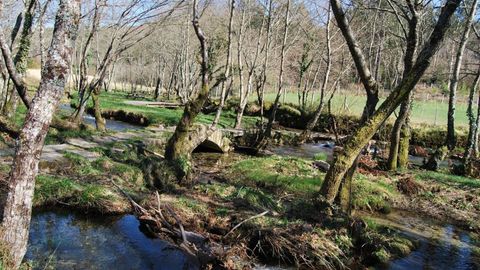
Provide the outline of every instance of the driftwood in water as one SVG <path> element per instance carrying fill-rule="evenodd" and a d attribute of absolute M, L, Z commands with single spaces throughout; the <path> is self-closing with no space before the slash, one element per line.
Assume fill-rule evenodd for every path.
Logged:
<path fill-rule="evenodd" d="M 143 227 L 147 230 L 147 233 L 157 238 L 163 239 L 167 237 L 177 244 L 177 247 L 186 253 L 196 258 L 201 265 L 205 265 L 216 260 L 217 257 L 214 250 L 221 252 L 221 248 L 219 246 L 213 247 L 213 243 L 209 242 L 207 237 L 195 232 L 185 230 L 185 228 L 181 220 L 170 205 L 161 202 L 159 193 L 156 191 L 157 207 L 151 207 L 145 208 L 140 205 L 129 195 L 112 180 L 112 182 L 129 201 L 131 204 L 135 214 Z"/>

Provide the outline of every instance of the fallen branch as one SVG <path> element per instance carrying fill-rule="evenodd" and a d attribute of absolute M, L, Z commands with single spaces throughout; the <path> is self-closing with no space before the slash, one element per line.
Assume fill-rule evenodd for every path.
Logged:
<path fill-rule="evenodd" d="M 269 213 L 269 210 L 268 210 L 264 212 L 248 218 L 238 224 L 233 228 L 226 234 L 223 236 L 224 238 L 234 231 L 234 230 L 238 229 L 241 225 L 251 220 L 264 216 Z"/>

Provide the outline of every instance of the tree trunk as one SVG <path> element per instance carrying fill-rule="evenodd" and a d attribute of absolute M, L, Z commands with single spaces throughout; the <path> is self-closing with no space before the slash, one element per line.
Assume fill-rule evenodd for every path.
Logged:
<path fill-rule="evenodd" d="M 230 73 L 232 65 L 232 48 L 233 22 L 235 6 L 235 0 L 230 0 L 230 13 L 228 31 L 228 39 L 227 58 L 224 75 L 225 80 L 222 84 L 220 98 L 220 102 L 213 121 L 211 127 L 214 128 L 216 127 L 220 119 L 221 114 L 225 103 L 226 97 L 227 87 L 230 88 L 232 82 Z"/>
<path fill-rule="evenodd" d="M 244 110 L 246 105 L 246 100 L 248 100 L 249 89 L 250 85 L 247 86 L 247 92 L 245 93 L 244 81 L 243 72 L 244 68 L 242 59 L 243 43 L 243 35 L 245 23 L 246 6 L 242 11 L 241 19 L 237 39 L 237 57 L 239 77 L 239 97 L 240 97 L 238 109 L 234 125 L 234 128 L 237 129 L 241 128 L 241 124 Z M 251 77 L 249 73 L 248 83 L 250 83 Z M 262 23 L 263 25 L 263 18 Z M 257 44 L 258 46 L 258 41 Z M 257 53 L 258 55 L 258 50 Z"/>
<path fill-rule="evenodd" d="M 457 94 L 458 83 L 462 61 L 466 45 L 468 41 L 469 35 L 473 20 L 475 16 L 477 4 L 478 0 L 474 0 L 471 5 L 471 7 L 468 14 L 468 18 L 466 19 L 462 35 L 460 41 L 458 49 L 456 53 L 455 64 L 454 63 L 453 73 L 450 82 L 448 112 L 448 116 L 446 145 L 449 150 L 453 150 L 456 145 L 455 120 L 455 109 Z"/>
<path fill-rule="evenodd" d="M 100 86 L 97 86 L 92 92 L 92 97 L 94 113 L 95 121 L 97 130 L 101 132 L 105 132 L 106 130 L 106 122 L 104 118 L 102 116 L 100 101 Z"/>
<path fill-rule="evenodd" d="M 15 117 L 15 115 L 18 104 L 18 98 L 20 97 L 28 109 L 30 102 L 27 97 L 27 88 L 23 80 L 24 77 L 27 70 L 28 58 L 31 45 L 31 41 L 33 30 L 33 22 L 35 9 L 37 1 L 35 0 L 31 0 L 26 3 L 26 7 L 21 36 L 18 50 L 13 61 L 15 68 L 15 72 L 11 68 L 10 71 L 10 76 L 19 78 L 12 78 L 14 83 L 15 87 L 10 89 L 10 98 L 7 102 L 5 110 L 9 118 Z M 8 68 L 11 57 L 5 50 L 3 43 L 2 45 L 2 52 L 7 62 L 7 68 Z M 18 75 L 14 75 L 16 71 Z M 19 79 L 22 83 L 18 83 Z"/>
<path fill-rule="evenodd" d="M 366 92 L 367 99 L 360 122 L 365 123 L 373 113 L 379 100 L 378 96 L 379 86 L 376 80 L 372 75 L 367 63 L 364 55 L 351 29 L 348 21 L 343 10 L 339 0 L 330 0 L 331 7 L 338 26 L 340 29 L 344 37 L 356 68 L 357 72 Z M 347 168 L 345 168 L 339 180 L 338 185 L 332 199 L 332 202 L 337 195 L 340 184 L 347 170 L 353 172 L 356 170 L 359 152 L 358 151 L 357 157 L 353 157 L 352 161 Z M 340 197 L 341 200 L 346 200 L 341 205 L 346 205 L 350 200 L 350 190 L 341 193 L 344 195 L 348 194 L 348 198 L 345 196 Z M 345 181 L 344 188 L 348 188 L 351 184 L 352 178 L 347 176 L 344 180 Z M 331 171 L 333 166 L 332 165 L 329 171 Z"/>
<path fill-rule="evenodd" d="M 400 108 L 399 114 L 392 128 L 390 139 L 389 157 L 387 163 L 388 169 L 394 171 L 399 167 L 404 168 L 408 166 L 408 152 L 410 136 L 409 118 L 411 107 L 413 100 L 413 92 L 411 92 L 402 104 Z M 411 17 L 408 17 L 408 32 L 405 38 L 407 43 L 403 62 L 404 64 L 404 69 L 402 77 L 403 79 L 411 70 L 414 63 L 414 57 L 417 50 L 418 40 L 418 27 L 419 15 L 418 10 L 419 6 L 414 5 L 410 2 L 408 2 L 408 6 Z"/>
<path fill-rule="evenodd" d="M 400 160 L 399 156 L 400 148 L 400 142 L 403 138 L 402 142 L 407 144 L 407 150 L 408 148 L 408 138 L 406 142 L 405 141 L 406 137 L 402 137 L 402 130 L 404 135 L 408 134 L 404 132 L 409 128 L 405 125 L 407 124 L 407 119 L 409 115 L 410 107 L 413 97 L 413 91 L 408 96 L 406 100 L 402 102 L 400 109 L 399 114 L 392 128 L 392 131 L 390 139 L 389 155 L 387 163 L 388 169 L 394 171 L 398 168 Z M 403 149 L 406 147 L 404 146 L 401 148 Z"/>
<path fill-rule="evenodd" d="M 286 45 L 288 34 L 288 27 L 290 23 L 289 17 L 290 9 L 290 0 L 287 0 L 286 13 L 285 15 L 283 36 L 281 52 L 280 64 L 280 68 L 278 80 L 278 88 L 276 98 L 274 102 L 273 107 L 271 111 L 268 123 L 264 133 L 265 138 L 270 138 L 273 124 L 274 120 L 275 122 L 276 113 L 278 109 L 279 105 L 279 101 L 282 93 L 284 68 L 286 49 Z"/>
<path fill-rule="evenodd" d="M 320 91 L 320 101 L 319 105 L 316 110 L 313 118 L 308 122 L 306 127 L 301 133 L 296 140 L 300 144 L 305 142 L 310 136 L 312 131 L 316 125 L 321 115 L 324 105 L 324 97 L 327 87 L 330 74 L 332 61 L 331 57 L 330 22 L 331 22 L 330 17 L 330 7 L 329 7 L 327 16 L 326 35 L 326 48 L 327 52 L 326 57 L 327 57 L 326 62 L 326 68 L 323 79 L 322 85 Z"/>
<path fill-rule="evenodd" d="M 262 132 L 264 127 L 264 114 L 265 116 L 264 107 L 264 100 L 265 90 L 267 79 L 267 73 L 269 61 L 270 45 L 272 32 L 273 0 L 268 0 L 268 5 L 267 28 L 266 34 L 265 49 L 265 53 L 262 71 L 262 75 L 261 86 L 257 87 L 257 91 L 258 101 L 260 108 L 260 116 L 261 126 Z"/>
<path fill-rule="evenodd" d="M 105 3 L 106 0 L 100 0 L 95 2 L 94 12 L 92 20 L 92 24 L 86 40 L 81 52 L 80 58 L 79 71 L 78 87 L 79 97 L 79 106 L 76 111 L 73 121 L 78 124 L 82 122 L 84 113 L 86 108 L 89 97 L 92 93 L 89 91 L 88 74 L 88 66 L 89 64 L 88 59 L 89 59 L 88 55 L 90 51 L 91 44 L 99 26 L 101 17 L 101 8 Z M 111 43 L 107 51 L 111 51 Z"/>
<path fill-rule="evenodd" d="M 472 149 L 473 147 L 472 156 L 475 158 L 479 158 L 480 156 L 479 149 L 479 145 L 480 121 L 480 93 L 479 95 L 477 105 L 477 113 L 476 124 L 476 128 L 474 136 L 473 144 Z"/>
<path fill-rule="evenodd" d="M 407 110 L 407 115 L 404 123 L 401 128 L 399 145 L 398 154 L 398 168 L 401 169 L 406 169 L 408 168 L 409 160 L 409 150 L 411 135 L 410 120 L 411 108 L 411 104 L 410 102 L 410 107 L 408 111 Z"/>
<path fill-rule="evenodd" d="M 154 100 L 158 100 L 160 96 L 160 90 L 161 80 L 160 76 L 158 76 L 156 81 L 154 95 Z"/>
<path fill-rule="evenodd" d="M 73 50 L 80 17 L 80 1 L 61 0 L 59 6 L 55 23 L 52 41 L 47 57 L 45 65 L 42 69 L 42 79 L 37 93 L 28 112 L 17 143 L 15 155 L 9 178 L 5 203 L 3 207 L 1 238 L 3 246 L 7 249 L 16 269 L 19 266 L 26 251 L 31 214 L 33 195 L 39 160 L 45 138 L 55 110 L 63 94 L 70 69 Z"/>
<path fill-rule="evenodd" d="M 464 155 L 464 161 L 465 175 L 471 175 L 473 170 L 472 163 L 472 159 L 474 156 L 475 138 L 478 130 L 477 121 L 478 120 L 474 113 L 473 107 L 474 105 L 474 98 L 480 79 L 480 66 L 476 75 L 476 76 L 472 85 L 470 89 L 468 103 L 467 111 L 467 115 L 469 122 L 469 130 Z"/>
<path fill-rule="evenodd" d="M 243 43 L 244 41 L 243 36 L 245 24 L 245 20 L 246 6 L 242 12 L 241 24 L 238 35 L 237 46 L 237 55 L 239 70 L 240 92 L 240 99 L 238 111 L 236 117 L 234 128 L 240 129 L 244 112 L 248 102 L 248 98 L 252 90 L 253 85 L 253 76 L 255 76 L 255 71 L 260 50 L 261 39 L 265 22 L 265 18 L 263 15 L 262 18 L 261 25 L 259 29 L 256 45 L 255 53 L 252 61 L 248 67 L 247 88 L 244 93 L 243 76 L 243 64 L 242 57 Z M 248 0 L 247 4 L 250 2 Z"/>
<path fill-rule="evenodd" d="M 209 85 L 209 79 L 208 70 L 209 62 L 206 38 L 199 24 L 197 13 L 197 5 L 196 0 L 194 0 L 193 7 L 193 18 L 192 23 L 201 47 L 201 73 L 202 79 L 201 84 L 201 88 L 197 93 L 196 97 L 193 97 L 185 106 L 184 112 L 179 122 L 176 127 L 175 132 L 169 140 L 166 147 L 165 154 L 165 158 L 171 162 L 177 174 L 177 178 L 180 179 L 188 178 L 191 169 L 190 162 L 190 158 L 191 152 L 187 151 L 190 139 L 189 132 L 192 127 L 196 117 L 200 112 L 208 96 L 210 90 Z"/>
<path fill-rule="evenodd" d="M 373 136 L 384 122 L 393 112 L 407 97 L 428 67 L 431 59 L 440 46 L 450 23 L 450 19 L 462 0 L 449 0 L 442 9 L 441 13 L 429 40 L 421 51 L 413 68 L 408 74 L 392 92 L 373 115 L 353 133 L 352 137 L 347 141 L 343 150 L 334 159 L 322 185 L 320 193 L 324 196 L 327 202 L 332 203 L 336 197 L 343 178 L 358 156 L 363 148 Z M 332 3 L 337 1 L 331 0 Z"/>

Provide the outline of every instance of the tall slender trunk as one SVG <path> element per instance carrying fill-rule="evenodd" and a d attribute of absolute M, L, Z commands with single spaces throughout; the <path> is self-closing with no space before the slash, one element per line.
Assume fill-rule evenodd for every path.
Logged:
<path fill-rule="evenodd" d="M 389 157 L 387 163 L 389 170 L 397 170 L 398 167 L 405 168 L 408 164 L 408 152 L 410 136 L 409 122 L 408 120 L 413 100 L 413 90 L 401 105 L 399 114 L 392 128 L 390 139 Z M 408 19 L 408 32 L 405 37 L 407 42 L 404 57 L 404 68 L 402 78 L 404 78 L 412 69 L 414 62 L 414 57 L 417 50 L 418 42 L 418 27 L 419 15 L 417 7 L 408 2 L 409 4 L 410 17 Z"/>
<path fill-rule="evenodd" d="M 17 269 L 26 251 L 32 206 L 33 194 L 40 156 L 45 138 L 55 110 L 63 94 L 70 68 L 74 45 L 80 17 L 80 1 L 61 0 L 56 17 L 52 41 L 45 64 L 42 68 L 42 79 L 38 90 L 25 119 L 25 123 L 18 139 L 13 163 L 9 178 L 5 202 L 3 209 L 1 228 L 2 234 L 0 238 L 4 247 L 6 247 L 14 264 Z"/>
<path fill-rule="evenodd" d="M 455 114 L 457 95 L 457 91 L 460 72 L 461 67 L 464 53 L 466 45 L 467 44 L 473 20 L 475 16 L 478 1 L 474 0 L 471 4 L 471 7 L 469 11 L 468 16 L 465 22 L 462 34 L 456 54 L 455 62 L 452 76 L 450 80 L 449 99 L 447 121 L 447 137 L 445 143 L 449 150 L 453 150 L 455 148 L 457 139 L 455 129 Z"/>
<path fill-rule="evenodd" d="M 304 143 L 308 138 L 315 127 L 322 113 L 324 105 L 325 91 L 327 90 L 328 80 L 330 77 L 330 73 L 332 65 L 332 58 L 330 36 L 330 6 L 328 10 L 327 20 L 327 24 L 325 32 L 326 32 L 326 38 L 325 38 L 327 46 L 327 56 L 326 54 L 327 59 L 325 60 L 327 65 L 323 77 L 322 86 L 320 89 L 320 103 L 317 108 L 313 117 L 307 124 L 306 128 L 300 134 L 297 139 L 297 143 Z"/>
<path fill-rule="evenodd" d="M 35 10 L 37 2 L 36 0 L 31 0 L 25 3 L 26 9 L 23 21 L 22 31 L 20 39 L 19 44 L 18 50 L 13 61 L 15 64 L 15 68 L 21 79 L 24 77 L 27 70 L 28 58 L 31 46 L 31 42 L 33 30 L 33 23 Z M 6 107 L 6 111 L 9 117 L 10 118 L 14 117 L 18 106 L 19 97 L 21 97 L 28 109 L 29 101 L 26 97 L 27 93 L 26 85 L 22 87 L 15 87 L 11 88 L 10 98 L 7 103 Z"/>
<path fill-rule="evenodd" d="M 158 100 L 160 96 L 161 81 L 161 77 L 159 75 L 156 80 L 154 94 L 154 100 Z"/>
<path fill-rule="evenodd" d="M 257 92 L 258 100 L 260 108 L 260 114 L 261 128 L 263 131 L 264 125 L 264 120 L 263 118 L 265 113 L 264 110 L 264 101 L 265 89 L 267 81 L 267 73 L 269 61 L 269 57 L 272 27 L 273 5 L 273 0 L 269 0 L 268 9 L 267 26 L 265 46 L 265 53 L 262 71 L 262 75 L 261 86 L 259 89 L 257 86 Z"/>
<path fill-rule="evenodd" d="M 23 79 L 27 69 L 28 56 L 30 49 L 33 30 L 33 19 L 37 0 L 30 0 L 26 5 L 25 17 L 23 20 L 23 27 L 19 44 L 18 50 L 14 58 L 11 57 L 11 50 L 6 43 L 2 33 L 0 39 L 2 53 L 5 60 L 7 69 L 14 86 L 8 90 L 8 97 L 2 112 L 10 118 L 14 117 L 16 112 L 19 96 L 28 109 L 30 105 L 30 101 L 27 96 L 27 87 Z M 19 29 L 15 25 L 15 29 L 12 33 L 12 46 Z M 20 23 L 17 19 L 17 25 Z"/>
<path fill-rule="evenodd" d="M 324 105 L 324 98 L 327 87 L 330 74 L 331 70 L 332 59 L 331 54 L 331 47 L 330 26 L 331 22 L 330 17 L 331 15 L 330 8 L 329 6 L 327 18 L 326 33 L 326 68 L 323 79 L 322 85 L 320 91 L 320 101 L 319 105 L 316 110 L 312 119 L 308 122 L 306 127 L 297 138 L 297 143 L 303 143 L 309 138 L 312 131 L 316 125 L 321 115 Z"/>
<path fill-rule="evenodd" d="M 472 159 L 474 156 L 474 151 L 476 135 L 478 131 L 477 121 L 478 115 L 476 117 L 473 109 L 474 105 L 474 98 L 479 84 L 480 78 L 480 65 L 476 75 L 476 76 L 472 85 L 470 89 L 468 101 L 467 115 L 469 122 L 469 130 L 464 155 L 464 159 L 465 175 L 471 175 L 473 170 L 472 163 Z"/>
<path fill-rule="evenodd" d="M 239 68 L 240 90 L 240 101 L 234 127 L 237 129 L 241 128 L 241 125 L 245 109 L 248 102 L 248 97 L 252 91 L 253 85 L 253 78 L 255 74 L 255 70 L 257 65 L 257 62 L 260 51 L 260 44 L 265 22 L 265 18 L 263 15 L 257 38 L 255 53 L 252 61 L 248 67 L 247 82 L 247 88 L 244 92 L 243 77 L 243 63 L 242 59 L 243 41 L 244 43 L 243 36 L 245 24 L 245 18 L 246 8 L 242 12 L 241 23 L 238 36 L 237 45 L 238 49 L 237 54 Z"/>
<path fill-rule="evenodd" d="M 232 83 L 231 76 L 230 72 L 232 67 L 232 49 L 233 41 L 232 43 L 233 27 L 233 22 L 235 6 L 235 0 L 230 0 L 230 13 L 228 31 L 228 38 L 227 59 L 224 74 L 225 79 L 221 86 L 220 101 L 219 105 L 212 123 L 211 128 L 215 128 L 219 122 L 223 107 L 225 103 L 226 97 L 227 88 L 230 88 Z"/>
<path fill-rule="evenodd" d="M 290 22 L 290 0 L 287 0 L 286 12 L 285 16 L 284 25 L 283 38 L 282 43 L 280 63 L 280 68 L 278 80 L 278 85 L 277 94 L 274 102 L 273 107 L 270 113 L 269 120 L 266 128 L 264 134 L 267 138 L 271 137 L 271 133 L 274 120 L 275 122 L 276 113 L 278 109 L 279 105 L 279 101 L 282 94 L 283 86 L 283 77 L 285 61 L 285 58 L 288 33 L 288 29 Z"/>
<path fill-rule="evenodd" d="M 106 0 L 96 0 L 94 10 L 91 27 L 89 31 L 84 45 L 81 51 L 79 69 L 78 87 L 79 97 L 79 106 L 75 112 L 73 121 L 78 124 L 83 120 L 83 116 L 86 108 L 88 99 L 91 93 L 89 92 L 88 73 L 89 59 L 88 55 L 90 52 L 91 45 L 100 23 L 101 15 L 101 8 L 105 1 Z"/>
<path fill-rule="evenodd" d="M 242 62 L 243 42 L 244 42 L 243 37 L 245 22 L 245 17 L 247 6 L 245 6 L 242 11 L 241 19 L 238 33 L 237 38 L 237 58 L 239 77 L 239 97 L 240 97 L 238 109 L 234 125 L 234 128 L 238 129 L 241 128 L 241 124 L 244 110 L 245 107 L 243 105 L 248 96 L 249 93 L 245 91 L 244 78 L 243 73 L 244 69 L 243 60 Z M 247 90 L 248 88 L 250 86 L 247 86 Z M 250 75 L 249 78 L 250 81 Z M 258 42 L 257 45 L 258 47 Z M 246 107 L 246 102 L 245 105 Z"/>
<path fill-rule="evenodd" d="M 477 127 L 475 131 L 473 143 L 472 149 L 473 147 L 472 156 L 475 158 L 480 158 L 479 145 L 480 121 L 480 93 L 478 97 L 477 107 L 476 126 Z"/>

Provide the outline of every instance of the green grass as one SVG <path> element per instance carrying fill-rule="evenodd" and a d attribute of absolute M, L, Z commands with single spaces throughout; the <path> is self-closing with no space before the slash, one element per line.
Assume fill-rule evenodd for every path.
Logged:
<path fill-rule="evenodd" d="M 448 103 L 448 99 L 442 102 L 433 100 L 431 101 L 424 101 L 416 100 L 413 104 L 412 123 L 417 124 L 428 124 L 433 125 L 446 126 L 447 121 Z M 337 115 L 344 114 L 360 116 L 362 113 L 364 105 L 366 101 L 366 97 L 363 95 L 348 94 L 340 93 L 333 97 L 332 102 L 332 112 Z M 456 124 L 460 126 L 468 126 L 468 120 L 466 113 L 467 105 L 463 103 L 458 103 L 456 109 Z M 298 98 L 296 93 L 287 93 L 285 97 L 285 103 L 298 104 Z M 273 102 L 277 93 L 267 93 L 264 100 Z M 256 96 L 250 96 L 251 101 L 256 100 Z M 319 100 L 318 96 L 315 96 L 315 100 Z M 385 99 L 381 98 L 379 104 Z"/>
<path fill-rule="evenodd" d="M 316 196 L 323 182 L 324 174 L 312 167 L 312 162 L 304 159 L 288 157 L 270 156 L 272 157 L 253 158 L 240 161 L 236 163 L 229 169 L 228 176 L 234 183 L 250 187 L 254 187 L 261 191 L 263 195 L 269 197 L 273 194 L 283 194 L 287 193 L 294 194 L 296 198 L 310 198 Z M 352 196 L 354 208 L 359 209 L 389 211 L 391 202 L 399 194 L 393 183 L 382 177 L 378 177 L 366 176 L 358 173 L 354 176 Z M 267 204 L 264 202 L 260 202 L 252 202 L 258 204 Z M 257 199 L 263 199 L 256 195 Z M 225 192 L 222 188 L 221 192 Z"/>
<path fill-rule="evenodd" d="M 208 206 L 205 204 L 199 201 L 189 198 L 185 196 L 179 196 L 172 201 L 173 206 L 180 209 L 185 210 L 192 214 L 194 213 L 199 214 L 206 215 L 208 212 Z"/>
<path fill-rule="evenodd" d="M 39 175 L 37 177 L 33 203 L 34 206 L 56 205 L 73 207 L 74 209 L 81 210 L 93 210 L 101 213 L 112 212 L 112 213 L 123 212 L 127 209 L 126 201 L 117 193 L 113 191 L 111 186 L 107 186 L 100 184 L 90 184 L 84 183 L 65 177 L 46 175 Z"/>
<path fill-rule="evenodd" d="M 353 198 L 352 198 L 354 207 L 358 209 L 379 210 L 383 211 L 388 212 L 390 208 L 390 203 L 393 199 L 399 195 L 398 191 L 396 189 L 393 185 L 389 183 L 383 178 L 379 177 L 373 180 L 371 176 L 367 176 L 357 173 L 353 182 Z"/>
<path fill-rule="evenodd" d="M 328 156 L 327 153 L 322 152 L 320 153 L 315 154 L 313 159 L 316 161 L 326 161 Z"/>
<path fill-rule="evenodd" d="M 438 182 L 452 187 L 469 188 L 480 188 L 480 182 L 478 179 L 474 179 L 465 177 L 442 173 L 440 172 L 422 171 L 418 171 L 415 175 L 418 180 Z"/>
<path fill-rule="evenodd" d="M 102 110 L 122 110 L 129 112 L 141 114 L 148 118 L 151 125 L 156 125 L 160 124 L 169 125 L 176 125 L 183 113 L 183 108 L 173 109 L 154 107 L 140 106 L 125 104 L 125 101 L 130 100 L 126 93 L 114 92 L 109 93 L 103 92 L 100 97 Z M 220 127 L 232 127 L 234 124 L 236 114 L 231 111 L 223 111 L 219 124 Z M 207 114 L 200 113 L 196 120 L 199 123 L 208 124 L 212 123 L 215 115 L 214 113 L 206 115 Z M 243 122 L 244 126 L 253 126 L 256 122 L 256 117 L 244 116 Z M 75 99 L 74 102 L 78 102 Z"/>
<path fill-rule="evenodd" d="M 230 171 L 233 175 L 232 179 L 254 186 L 260 184 L 267 189 L 292 193 L 308 193 L 318 191 L 323 178 L 318 170 L 313 169 L 311 162 L 300 158 L 272 156 L 265 158 L 253 158 L 241 161 L 233 165 Z"/>
<path fill-rule="evenodd" d="M 68 198 L 73 197 L 75 193 L 81 192 L 82 186 L 78 184 L 74 181 L 68 178 L 54 176 L 44 175 L 37 176 L 35 191 L 34 196 L 34 205 L 41 205 L 50 203 L 54 203 L 58 201 L 65 200 Z"/>

